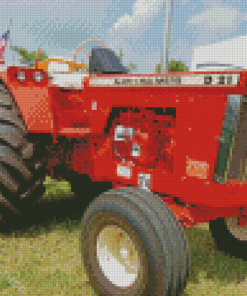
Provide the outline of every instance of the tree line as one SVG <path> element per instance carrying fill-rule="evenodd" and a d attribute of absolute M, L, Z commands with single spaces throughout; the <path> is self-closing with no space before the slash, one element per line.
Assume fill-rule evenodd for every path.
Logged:
<path fill-rule="evenodd" d="M 173 59 L 172 58 L 168 65 L 168 71 L 189 71 L 189 67 L 183 62 L 181 61 L 177 61 Z M 129 73 L 132 73 L 133 70 L 137 69 L 137 65 L 130 63 L 129 66 L 124 67 L 128 70 Z M 161 65 L 161 63 L 157 64 L 156 64 L 155 68 L 155 72 L 159 74 L 162 72 Z M 120 49 L 120 53 L 119 53 L 118 57 L 122 62 L 123 55 L 123 51 L 124 50 Z"/>
<path fill-rule="evenodd" d="M 10 46 L 10 50 L 17 52 L 17 53 L 20 57 L 19 62 L 20 60 L 20 63 L 29 67 L 34 67 L 35 65 L 35 60 L 36 60 L 38 56 L 38 52 L 36 51 L 29 52 L 28 50 L 24 48 L 20 48 L 16 46 Z M 189 71 L 189 67 L 183 62 L 172 59 L 171 60 L 168 65 L 168 71 Z M 134 69 L 135 70 L 138 69 L 137 65 L 133 63 L 130 63 L 129 65 L 125 67 L 128 72 L 128 73 L 132 73 Z M 40 58 L 41 62 L 49 58 L 48 57 L 45 52 L 46 51 L 41 51 Z M 161 65 L 160 63 L 155 65 L 155 73 L 161 73 L 162 69 L 161 70 Z M 123 55 L 123 51 L 121 48 L 118 57 L 122 63 Z M 83 59 L 81 62 L 84 63 Z"/>

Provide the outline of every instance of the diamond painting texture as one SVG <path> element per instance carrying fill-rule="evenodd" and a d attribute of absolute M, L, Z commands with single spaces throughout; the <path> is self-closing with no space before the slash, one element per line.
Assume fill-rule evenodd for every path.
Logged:
<path fill-rule="evenodd" d="M 246 153 L 247 105 L 246 90 L 247 72 L 245 23 L 247 16 L 245 1 L 209 0 L 196 1 L 182 0 L 130 0 L 126 1 L 104 0 L 19 1 L 5 0 L 1 2 L 0 33 L 0 292 L 5 295 L 247 295 L 247 240 Z"/>

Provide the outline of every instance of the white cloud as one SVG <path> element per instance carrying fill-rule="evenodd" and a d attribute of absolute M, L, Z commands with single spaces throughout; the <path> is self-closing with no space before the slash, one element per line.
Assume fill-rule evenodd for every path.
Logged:
<path fill-rule="evenodd" d="M 213 7 L 213 8 L 194 16 L 189 20 L 187 24 L 190 25 L 194 25 L 200 27 L 200 29 L 210 30 L 214 29 L 218 30 L 225 29 L 235 30 L 238 25 L 244 20 L 246 20 L 247 16 L 247 14 L 243 13 L 240 12 L 239 9 L 234 8 L 230 7 Z"/>
<path fill-rule="evenodd" d="M 133 7 L 133 11 L 132 15 L 126 14 L 120 17 L 114 25 L 109 30 L 109 34 L 116 34 L 120 38 L 124 36 L 128 38 L 132 38 L 136 39 L 139 37 L 147 30 L 154 17 L 156 17 L 163 5 L 163 0 L 152 0 L 154 1 L 146 0 L 137 0 Z"/>
<path fill-rule="evenodd" d="M 209 8 L 205 10 L 201 13 L 191 17 L 187 23 L 187 29 L 191 26 L 194 30 L 190 31 L 195 33 L 195 39 L 194 46 L 201 46 L 231 38 L 231 34 L 235 32 L 240 24 L 247 19 L 247 13 L 241 13 L 239 9 L 224 5 L 224 7 L 221 3 L 221 1 L 217 0 L 212 2 L 204 0 L 206 7 L 206 2 L 210 2 Z"/>
<path fill-rule="evenodd" d="M 121 48 L 123 51 L 123 64 L 128 65 L 132 62 L 138 66 L 137 71 L 145 72 L 143 61 L 144 59 L 147 67 L 151 64 L 155 64 L 155 61 L 159 62 L 160 57 L 160 53 L 155 50 L 150 52 L 150 47 L 146 48 L 138 48 L 134 45 L 131 44 L 135 43 L 150 27 L 150 25 L 159 12 L 163 7 L 163 0 L 136 0 L 133 6 L 133 10 L 131 15 L 125 14 L 119 18 L 115 24 L 108 30 L 105 44 L 110 48 L 114 50 L 118 55 Z M 155 65 L 153 67 L 155 70 Z"/>
<path fill-rule="evenodd" d="M 204 4 L 205 10 L 198 14 L 191 17 L 187 23 L 187 29 L 191 26 L 191 34 L 195 33 L 193 37 L 195 37 L 195 41 L 193 43 L 193 47 L 204 46 L 222 41 L 227 40 L 232 38 L 232 34 L 237 30 L 239 25 L 244 21 L 247 20 L 247 14 L 242 12 L 238 9 L 228 5 L 223 5 L 221 0 L 216 0 L 212 1 L 206 0 L 202 0 Z M 232 0 L 231 4 L 235 1 Z"/>

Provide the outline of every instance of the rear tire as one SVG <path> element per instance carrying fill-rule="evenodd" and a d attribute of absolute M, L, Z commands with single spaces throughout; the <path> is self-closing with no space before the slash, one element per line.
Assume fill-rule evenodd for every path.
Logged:
<path fill-rule="evenodd" d="M 84 266 L 93 288 L 101 295 L 180 295 L 185 287 L 187 277 L 189 273 L 190 265 L 190 256 L 186 236 L 169 207 L 156 196 L 150 192 L 146 190 L 138 188 L 117 188 L 102 194 L 91 203 L 82 220 L 82 257 L 84 261 Z M 110 265 L 114 271 L 113 275 L 105 268 Z M 107 256 L 109 260 L 106 266 L 104 263 L 104 256 Z M 132 274 L 133 278 L 129 278 L 128 272 Z M 125 284 L 120 282 L 121 279 L 126 280 Z M 105 252 L 103 258 L 101 255 L 103 251 Z M 119 265 L 114 265 L 117 261 Z M 120 272 L 124 272 L 123 276 Z"/>
<path fill-rule="evenodd" d="M 238 258 L 247 261 L 247 224 L 244 226 L 237 226 L 236 224 L 236 228 L 231 234 L 231 229 L 227 224 L 227 219 L 223 218 L 219 218 L 216 220 L 212 220 L 209 222 L 209 226 L 211 233 L 212 236 L 216 244 L 218 250 L 219 250 L 232 257 Z M 244 230 L 246 236 L 246 240 L 243 239 L 243 232 Z M 240 231 L 238 236 L 238 231 L 235 231 L 239 228 Z"/>
<path fill-rule="evenodd" d="M 33 213 L 34 202 L 44 194 L 45 188 L 43 184 L 46 174 L 46 150 L 47 138 L 43 135 L 39 135 L 39 141 L 35 135 L 29 134 L 21 115 L 19 109 L 10 93 L 4 85 L 0 83 L 0 172 L 0 230 L 9 232 L 12 229 L 21 229 L 25 222 L 30 222 L 30 218 Z"/>

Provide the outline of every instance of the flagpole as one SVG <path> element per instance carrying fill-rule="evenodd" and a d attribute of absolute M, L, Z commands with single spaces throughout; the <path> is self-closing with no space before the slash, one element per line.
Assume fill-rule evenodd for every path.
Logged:
<path fill-rule="evenodd" d="M 14 58 L 14 53 L 13 51 L 11 56 L 10 54 L 11 58 L 11 62 L 10 65 L 13 66 Z M 6 28 L 9 30 L 11 25 L 12 25 L 13 20 L 14 19 L 10 18 L 10 23 L 8 27 Z M 10 37 L 9 36 L 9 41 L 10 47 L 13 46 L 12 42 L 12 38 Z"/>
<path fill-rule="evenodd" d="M 169 68 L 169 51 L 171 27 L 171 21 L 172 13 L 173 1 L 171 0 L 163 0 L 163 44 L 161 60 L 161 72 L 168 72 Z"/>

